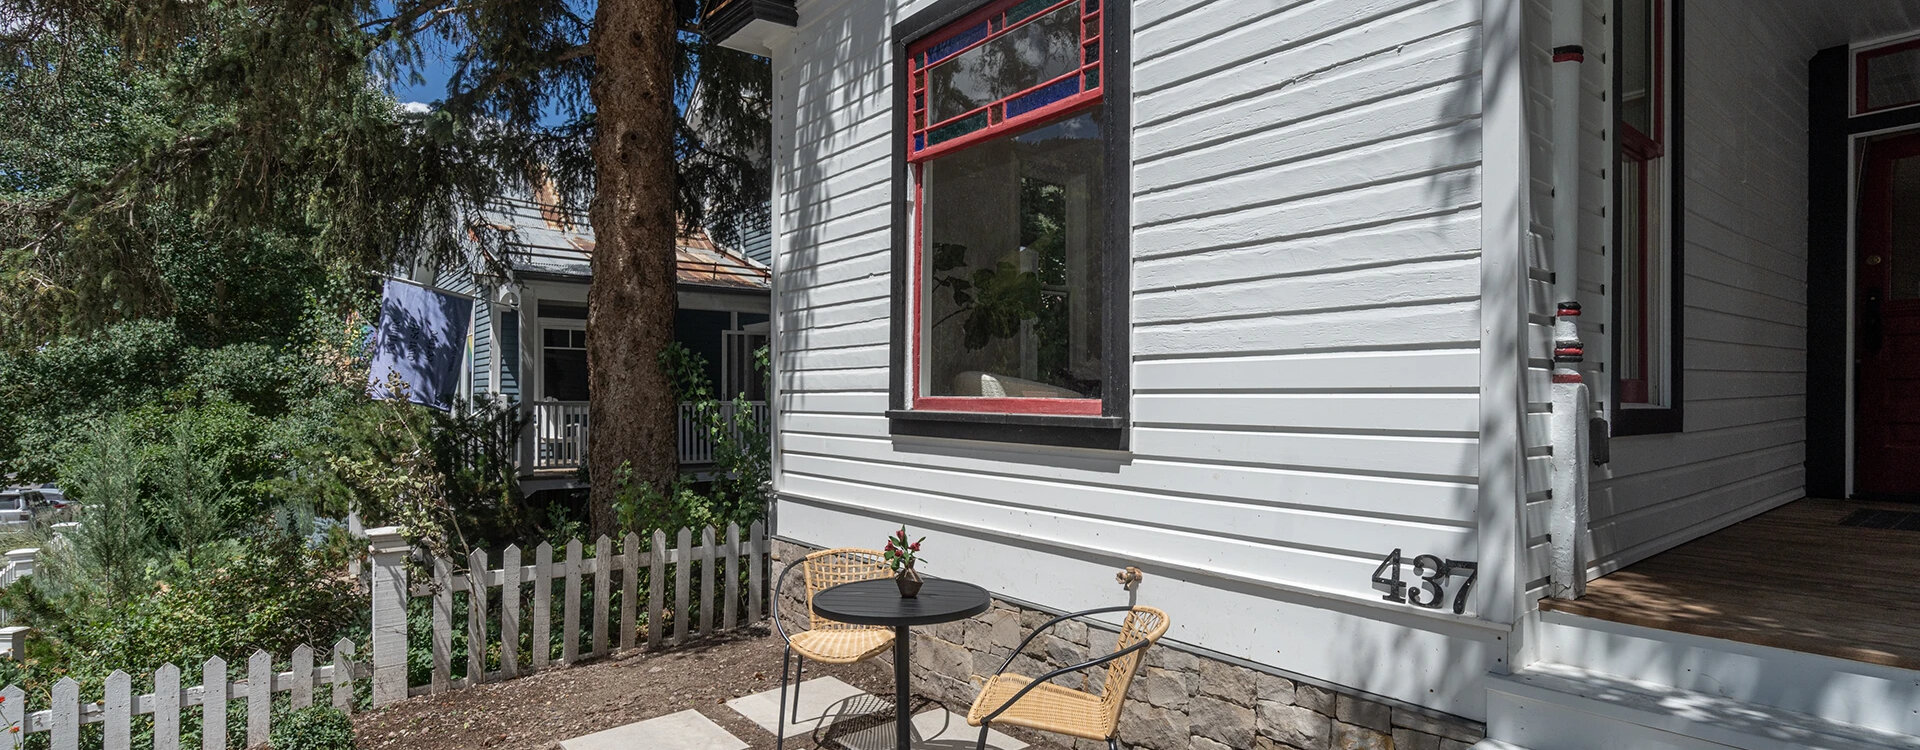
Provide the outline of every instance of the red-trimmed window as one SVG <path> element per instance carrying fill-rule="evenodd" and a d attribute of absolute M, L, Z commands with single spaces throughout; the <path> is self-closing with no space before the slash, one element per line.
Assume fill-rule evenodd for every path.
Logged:
<path fill-rule="evenodd" d="M 1671 169 L 1668 147 L 1671 136 L 1668 23 L 1667 0 L 1626 0 L 1622 3 L 1620 71 L 1616 213 L 1619 218 L 1616 319 L 1615 401 L 1626 407 L 1670 407 L 1672 326 Z"/>
<path fill-rule="evenodd" d="M 909 407 L 916 410 L 1101 415 L 1104 380 L 1103 280 L 1109 259 L 1103 246 L 1106 121 L 1102 116 L 1102 0 L 1002 0 L 991 3 L 907 45 L 907 158 L 912 180 L 912 260 L 910 309 Z"/>
<path fill-rule="evenodd" d="M 1856 115 L 1920 104 L 1920 37 L 1861 50 L 1855 53 Z"/>

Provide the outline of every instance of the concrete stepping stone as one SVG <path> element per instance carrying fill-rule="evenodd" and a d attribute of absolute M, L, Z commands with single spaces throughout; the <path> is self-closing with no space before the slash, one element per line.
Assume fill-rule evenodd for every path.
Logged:
<path fill-rule="evenodd" d="M 562 750 L 745 750 L 749 744 L 735 737 L 718 725 L 695 710 L 691 709 L 651 719 L 560 742 Z"/>
<path fill-rule="evenodd" d="M 818 735 L 823 747 L 838 747 L 847 750 L 894 750 L 895 726 L 891 719 L 894 706 L 891 697 L 876 697 L 831 676 L 805 680 L 800 690 L 800 710 L 788 717 L 786 737 L 803 742 Z M 914 715 L 915 747 L 921 750 L 975 750 L 979 730 L 966 724 L 965 717 L 940 708 Z M 769 733 L 775 732 L 781 691 L 777 688 L 728 701 L 727 705 Z M 990 731 L 988 745 L 995 750 L 1020 750 L 1028 745 L 997 731 Z"/>
<path fill-rule="evenodd" d="M 807 737 L 820 727 L 882 711 L 892 711 L 891 699 L 880 699 L 833 677 L 821 677 L 804 681 L 800 688 L 799 711 L 789 711 L 786 733 L 787 737 Z M 728 701 L 727 705 L 769 733 L 776 732 L 780 706 L 780 689 L 776 688 Z M 790 691 L 786 699 L 792 703 L 793 697 Z"/>
<path fill-rule="evenodd" d="M 965 716 L 943 709 L 933 709 L 915 715 L 912 720 L 915 750 L 976 750 L 980 729 L 968 725 Z M 851 750 L 895 750 L 896 728 L 891 720 L 876 726 L 870 726 L 855 732 L 840 734 L 829 728 L 824 744 Z M 987 746 L 993 750 L 1022 750 L 1027 744 L 996 730 L 989 730 Z"/>

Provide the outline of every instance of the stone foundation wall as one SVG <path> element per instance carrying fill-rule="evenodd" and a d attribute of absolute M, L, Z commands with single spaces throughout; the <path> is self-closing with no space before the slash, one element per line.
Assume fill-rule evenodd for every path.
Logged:
<path fill-rule="evenodd" d="M 1356 693 L 1322 687 L 1182 651 L 1163 644 L 1148 649 L 1123 706 L 1120 735 L 1122 747 L 1156 750 L 1463 750 L 1485 737 L 1483 725 L 1442 714 L 1395 706 Z M 1025 636 L 1054 616 L 996 600 L 989 611 L 971 620 L 913 629 L 911 671 L 914 690 L 964 715 L 978 691 L 970 676 L 994 674 Z M 1079 621 L 1068 621 L 1040 636 L 1013 660 L 1009 670 L 1033 676 L 1113 652 L 1116 633 Z M 805 627 L 804 587 L 796 570 L 780 605 L 790 627 Z M 781 566 L 808 550 L 776 539 L 775 552 Z M 1097 667 L 1089 672 L 1085 685 L 1097 693 L 1105 674 Z M 1106 750 L 1103 742 L 1076 740 L 1073 750 Z M 1079 678 L 1062 677 L 1060 683 L 1082 688 Z M 891 653 L 879 658 L 891 665 Z"/>

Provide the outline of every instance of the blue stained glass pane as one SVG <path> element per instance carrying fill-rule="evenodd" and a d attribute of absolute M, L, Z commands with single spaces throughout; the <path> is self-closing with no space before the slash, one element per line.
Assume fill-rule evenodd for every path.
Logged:
<path fill-rule="evenodd" d="M 926 149 L 926 138 L 925 134 L 916 134 L 914 137 L 914 150 L 915 152 Z"/>
<path fill-rule="evenodd" d="M 989 34 L 988 24 L 983 22 L 954 36 L 933 45 L 925 52 L 927 65 L 942 60 L 963 49 L 985 38 Z"/>
<path fill-rule="evenodd" d="M 928 131 L 928 145 L 934 145 L 963 136 L 982 129 L 989 125 L 987 112 L 980 112 L 945 124 Z"/>
<path fill-rule="evenodd" d="M 1006 116 L 1010 118 L 1020 116 L 1081 92 L 1079 76 L 1072 76 L 1055 82 L 1008 101 L 1006 105 Z"/>
<path fill-rule="evenodd" d="M 1071 73 L 1080 66 L 1082 41 L 1079 16 L 1076 6 L 1068 5 L 1028 20 L 1023 24 L 929 67 L 926 90 L 931 118 L 936 121 L 944 121 L 1019 94 Z"/>

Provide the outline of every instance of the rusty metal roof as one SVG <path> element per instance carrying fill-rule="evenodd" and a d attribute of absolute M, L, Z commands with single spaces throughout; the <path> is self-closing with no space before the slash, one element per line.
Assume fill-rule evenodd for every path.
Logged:
<path fill-rule="evenodd" d="M 513 271 L 590 278 L 595 239 L 586 216 L 552 204 L 525 198 L 502 198 L 489 205 L 479 224 L 500 234 L 505 262 Z M 697 229 L 683 233 L 676 243 L 677 283 L 682 285 L 763 290 L 771 290 L 771 271 L 764 265 L 713 241 L 705 232 Z"/>

